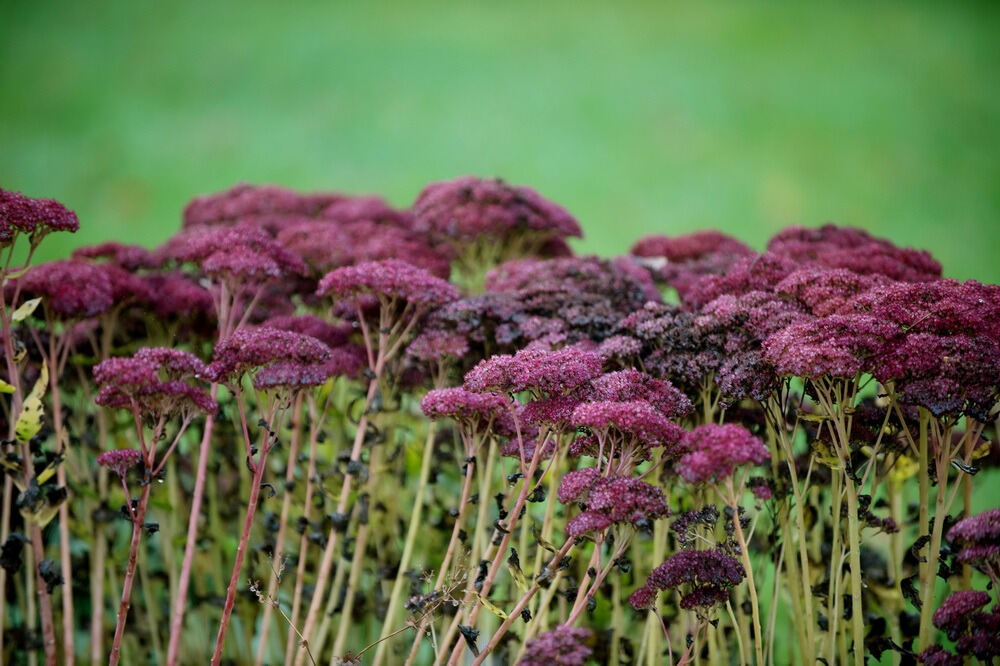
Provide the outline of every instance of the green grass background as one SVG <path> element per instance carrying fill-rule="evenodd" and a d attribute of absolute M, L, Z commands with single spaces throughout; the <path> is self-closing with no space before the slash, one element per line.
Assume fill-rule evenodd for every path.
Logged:
<path fill-rule="evenodd" d="M 463 174 L 496 175 L 533 186 L 577 214 L 587 234 L 579 249 L 604 254 L 623 252 L 641 234 L 717 227 L 761 247 L 768 236 L 789 223 L 818 224 L 828 220 L 860 226 L 904 244 L 932 249 L 951 276 L 1000 282 L 1000 123 L 1000 5 L 954 3 L 682 3 L 498 3 L 182 2 L 107 1 L 0 2 L 0 186 L 61 199 L 80 212 L 80 236 L 47 240 L 45 256 L 63 256 L 75 245 L 109 239 L 152 244 L 174 232 L 186 199 L 244 181 L 384 194 L 395 204 L 407 205 L 427 182 Z"/>

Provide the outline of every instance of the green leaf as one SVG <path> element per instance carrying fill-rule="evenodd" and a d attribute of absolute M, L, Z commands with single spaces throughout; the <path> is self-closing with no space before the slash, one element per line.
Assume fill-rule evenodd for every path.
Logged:
<path fill-rule="evenodd" d="M 41 302 L 41 297 L 38 297 L 24 302 L 24 303 L 13 312 L 11 319 L 14 322 L 20 322 L 32 315 L 35 310 Z"/>
<path fill-rule="evenodd" d="M 0 378 L 0 393 L 12 394 L 15 390 L 14 386 L 5 381 Z"/>

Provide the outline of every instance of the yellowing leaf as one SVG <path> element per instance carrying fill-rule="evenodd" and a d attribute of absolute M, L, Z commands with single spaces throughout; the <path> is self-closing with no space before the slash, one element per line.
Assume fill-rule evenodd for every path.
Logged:
<path fill-rule="evenodd" d="M 976 460 L 982 458 L 986 456 L 990 453 L 992 446 L 992 442 L 988 441 L 983 441 L 972 453 L 971 459 Z"/>
<path fill-rule="evenodd" d="M 37 434 L 41 428 L 44 411 L 42 400 L 48 385 L 48 373 L 47 364 L 43 363 L 40 374 L 32 390 L 25 400 L 22 410 L 16 421 L 15 432 L 17 439 L 22 442 L 27 442 Z"/>
<path fill-rule="evenodd" d="M 519 590 L 523 593 L 527 593 L 529 588 L 528 582 L 524 574 L 521 569 L 513 566 L 508 562 L 507 569 Z"/>
<path fill-rule="evenodd" d="M 812 443 L 812 449 L 816 457 L 816 461 L 835 470 L 840 469 L 840 459 L 824 442 L 817 440 Z"/>
<path fill-rule="evenodd" d="M 32 315 L 35 310 L 41 302 L 41 297 L 39 297 L 26 301 L 13 312 L 10 319 L 14 322 L 20 322 Z"/>
<path fill-rule="evenodd" d="M 491 612 L 502 620 L 506 620 L 508 616 L 505 612 L 498 607 L 480 594 L 477 595 L 480 602 Z"/>
<path fill-rule="evenodd" d="M 889 477 L 894 484 L 899 484 L 917 474 L 919 470 L 919 463 L 915 460 L 905 455 L 899 455 L 889 473 Z"/>

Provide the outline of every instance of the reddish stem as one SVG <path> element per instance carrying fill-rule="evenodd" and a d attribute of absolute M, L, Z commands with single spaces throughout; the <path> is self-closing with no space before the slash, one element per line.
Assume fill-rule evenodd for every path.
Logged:
<path fill-rule="evenodd" d="M 111 651 L 109 657 L 109 666 L 116 666 L 120 659 L 120 649 L 130 605 L 131 594 L 135 575 L 139 547 L 151 484 L 147 482 L 143 487 L 139 502 L 133 517 L 133 525 L 129 556 L 117 618 L 116 628 Z"/>

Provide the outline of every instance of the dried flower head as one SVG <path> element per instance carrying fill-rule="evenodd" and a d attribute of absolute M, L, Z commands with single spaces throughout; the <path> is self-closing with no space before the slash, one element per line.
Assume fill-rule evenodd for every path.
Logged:
<path fill-rule="evenodd" d="M 698 427 L 688 433 L 681 442 L 681 448 L 687 451 L 679 460 L 675 468 L 679 475 L 690 483 L 712 482 L 731 476 L 737 467 L 762 464 L 771 458 L 766 446 L 745 428 L 734 424 L 719 425 L 707 424 Z"/>
<path fill-rule="evenodd" d="M 12 243 L 19 233 L 31 237 L 31 242 L 36 243 L 49 232 L 56 231 L 76 232 L 79 228 L 79 222 L 75 213 L 53 199 L 39 199 L 28 197 L 18 192 L 10 191 L 0 188 L 0 246 L 6 246 Z"/>
<path fill-rule="evenodd" d="M 558 627 L 554 630 L 541 634 L 527 642 L 525 653 L 517 666 L 584 666 L 593 653 L 592 649 L 587 643 L 591 638 L 591 632 L 586 629 L 564 625 Z"/>
<path fill-rule="evenodd" d="M 127 475 L 128 470 L 138 465 L 142 462 L 142 456 L 139 451 L 132 449 L 117 449 L 104 452 L 97 457 L 97 463 L 101 466 L 106 468 L 114 472 L 119 476 L 123 478 Z"/>

